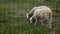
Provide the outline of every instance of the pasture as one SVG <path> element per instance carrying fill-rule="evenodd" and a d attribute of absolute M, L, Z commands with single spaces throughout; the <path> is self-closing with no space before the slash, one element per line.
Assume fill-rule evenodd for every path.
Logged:
<path fill-rule="evenodd" d="M 41 0 L 43 1 L 39 0 L 0 0 L 0 34 L 60 34 L 60 1 L 58 0 L 45 0 L 47 1 Z M 27 9 L 30 10 L 34 7 L 37 6 L 43 6 L 41 5 L 48 6 L 50 9 L 51 7 L 51 9 L 53 12 L 53 18 L 52 27 L 53 27 L 50 31 L 48 28 L 44 27 L 40 26 L 42 25 L 35 27 L 37 26 L 33 26 L 35 25 L 29 23 L 26 19 L 26 14 L 28 13 Z"/>

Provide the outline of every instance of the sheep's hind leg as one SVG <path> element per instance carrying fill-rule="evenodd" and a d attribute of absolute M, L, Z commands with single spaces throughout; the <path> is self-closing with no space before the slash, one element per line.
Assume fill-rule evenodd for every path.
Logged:
<path fill-rule="evenodd" d="M 50 19 L 49 21 L 49 27 L 51 30 L 52 27 L 52 23 L 51 25 L 52 21 Z"/>
<path fill-rule="evenodd" d="M 43 20 L 41 20 L 41 23 L 43 27 Z"/>
<path fill-rule="evenodd" d="M 52 25 L 50 20 L 47 20 L 47 26 L 50 30 L 52 27 Z"/>

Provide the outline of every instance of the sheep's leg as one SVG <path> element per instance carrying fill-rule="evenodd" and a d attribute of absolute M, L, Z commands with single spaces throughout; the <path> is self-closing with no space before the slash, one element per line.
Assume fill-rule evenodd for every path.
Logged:
<path fill-rule="evenodd" d="M 52 19 L 50 19 L 49 22 L 49 28 L 52 28 L 52 24 L 50 23 L 52 23 Z"/>
<path fill-rule="evenodd" d="M 47 25 L 50 30 L 52 27 L 51 23 L 49 21 Z"/>
<path fill-rule="evenodd" d="M 41 23 L 43 27 L 43 20 L 41 20 Z"/>
<path fill-rule="evenodd" d="M 52 23 L 51 25 L 52 21 L 52 14 L 50 14 L 49 17 L 49 27 L 51 30 L 52 27 Z"/>
<path fill-rule="evenodd" d="M 35 25 L 36 27 L 37 23 L 37 20 L 36 18 L 34 26 Z"/>
<path fill-rule="evenodd" d="M 46 23 L 47 23 L 46 27 L 50 28 L 50 24 L 51 25 L 49 21 L 49 19 L 50 18 L 46 17 Z"/>
<path fill-rule="evenodd" d="M 51 21 L 49 20 L 47 20 L 47 27 L 51 29 L 52 27 Z"/>

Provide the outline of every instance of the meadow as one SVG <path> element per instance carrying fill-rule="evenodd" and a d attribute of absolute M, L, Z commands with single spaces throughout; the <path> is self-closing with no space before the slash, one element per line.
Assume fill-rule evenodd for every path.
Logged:
<path fill-rule="evenodd" d="M 0 34 L 60 34 L 60 0 L 0 0 Z M 52 29 L 50 31 L 48 28 L 44 27 L 40 26 L 42 25 L 38 26 L 35 26 L 28 21 L 26 19 L 26 15 L 33 7 L 35 7 L 36 6 L 49 6 L 47 7 L 51 8 L 52 12 L 53 12 L 53 16 Z M 29 11 L 27 11 L 28 9 Z"/>

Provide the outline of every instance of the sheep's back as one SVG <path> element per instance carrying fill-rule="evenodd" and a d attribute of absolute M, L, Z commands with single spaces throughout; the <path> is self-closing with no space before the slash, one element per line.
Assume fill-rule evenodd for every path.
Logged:
<path fill-rule="evenodd" d="M 40 16 L 42 17 L 45 16 L 49 16 L 49 13 L 51 13 L 51 10 L 48 8 L 39 8 L 41 9 L 36 9 L 34 12 L 35 17 L 36 16 Z"/>

